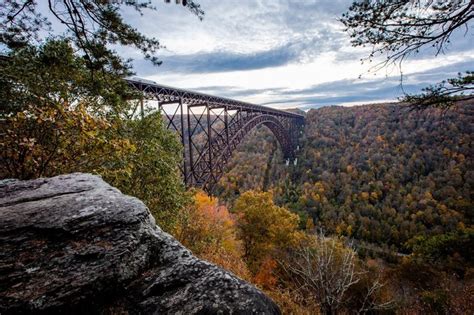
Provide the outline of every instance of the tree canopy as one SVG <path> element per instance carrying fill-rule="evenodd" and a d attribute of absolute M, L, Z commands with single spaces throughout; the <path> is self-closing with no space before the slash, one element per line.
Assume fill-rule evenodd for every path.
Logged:
<path fill-rule="evenodd" d="M 283 249 L 293 244 L 298 238 L 297 228 L 298 226 L 298 216 L 281 207 L 276 206 L 273 201 L 270 193 L 249 191 L 242 194 L 236 201 L 234 208 L 237 218 L 238 225 L 243 243 L 244 249 L 244 256 L 248 260 L 251 270 L 257 270 L 266 259 L 271 256 L 276 249 Z"/>
<path fill-rule="evenodd" d="M 90 73 L 83 58 L 77 56 L 67 40 L 50 40 L 46 44 L 36 47 L 30 45 L 10 51 L 8 58 L 0 63 L 0 82 L 2 86 L 0 93 L 0 178 L 14 178 L 27 179 L 73 172 L 85 172 L 98 174 L 125 193 L 141 198 L 147 205 L 163 227 L 168 230 L 173 223 L 174 215 L 187 201 L 178 167 L 181 159 L 181 145 L 174 133 L 167 131 L 163 125 L 160 113 L 152 111 L 140 120 L 132 115 L 138 101 L 126 100 L 133 95 L 121 77 L 108 72 L 100 73 L 92 83 L 89 79 Z"/>

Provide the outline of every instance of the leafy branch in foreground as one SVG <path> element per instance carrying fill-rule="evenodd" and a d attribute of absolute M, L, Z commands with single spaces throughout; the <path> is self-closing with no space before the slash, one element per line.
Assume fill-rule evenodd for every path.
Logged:
<path fill-rule="evenodd" d="M 372 51 L 367 59 L 372 60 L 376 54 L 387 54 L 386 60 L 380 63 L 377 67 L 381 68 L 391 63 L 400 62 L 412 54 L 418 53 L 421 48 L 429 46 L 435 48 L 435 55 L 443 53 L 446 49 L 452 35 L 456 30 L 462 29 L 466 35 L 469 29 L 469 21 L 474 18 L 474 2 L 467 0 L 452 0 L 448 1 L 432 0 L 421 0 L 411 1 L 407 0 L 381 1 L 369 0 L 371 1 L 357 1 L 352 4 L 348 12 L 344 14 L 340 20 L 344 25 L 351 38 L 351 44 L 356 47 L 372 46 Z"/>
<path fill-rule="evenodd" d="M 435 85 L 432 85 L 423 89 L 423 93 L 416 95 L 407 95 L 401 99 L 403 101 L 411 104 L 416 108 L 423 108 L 427 106 L 449 107 L 449 106 L 453 105 L 456 100 L 468 100 L 474 98 L 474 71 L 468 71 L 464 74 L 458 72 L 458 77 L 445 80 Z"/>
<path fill-rule="evenodd" d="M 372 50 L 367 58 L 361 60 L 373 61 L 376 56 L 385 54 L 386 58 L 373 66 L 370 71 L 377 71 L 390 65 L 401 65 L 409 56 L 417 54 L 423 49 L 433 48 L 435 56 L 445 52 L 449 46 L 453 34 L 458 31 L 468 34 L 471 22 L 474 17 L 474 2 L 469 0 L 395 0 L 391 1 L 366 0 L 354 2 L 340 20 L 345 25 L 345 31 L 349 33 L 352 46 L 357 47 L 371 46 Z M 456 78 L 444 81 L 439 84 L 425 88 L 420 95 L 406 95 L 404 100 L 414 104 L 416 109 L 420 106 L 435 106 L 447 107 L 453 103 L 452 97 L 458 97 L 472 92 L 472 72 L 467 72 L 465 76 L 460 75 Z"/>
<path fill-rule="evenodd" d="M 146 58 L 156 64 L 160 64 L 154 53 L 162 47 L 156 38 L 146 36 L 124 20 L 121 9 L 128 6 L 143 15 L 145 10 L 157 10 L 150 1 L 112 1 L 90 0 L 46 0 L 49 13 L 52 18 L 42 15 L 38 10 L 38 1 L 32 0 L 19 1 L 15 0 L 7 0 L 0 4 L 0 43 L 9 48 L 21 47 L 38 39 L 43 31 L 47 31 L 49 35 L 57 35 L 51 26 L 51 21 L 55 20 L 61 23 L 68 32 L 66 38 L 71 40 L 83 54 L 91 70 L 98 70 L 124 68 L 128 68 L 127 63 L 120 58 L 110 45 L 132 46 L 140 50 Z M 187 1 L 186 7 L 201 19 L 204 14 L 199 5 L 193 1 Z"/>

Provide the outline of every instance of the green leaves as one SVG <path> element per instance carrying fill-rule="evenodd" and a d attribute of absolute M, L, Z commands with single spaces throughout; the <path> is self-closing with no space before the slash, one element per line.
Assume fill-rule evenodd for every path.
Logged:
<path fill-rule="evenodd" d="M 164 128 L 160 113 L 149 113 L 144 119 L 137 119 L 131 115 L 137 101 L 128 99 L 143 97 L 130 89 L 120 76 L 109 72 L 98 73 L 91 82 L 90 73 L 83 58 L 76 56 L 68 41 L 52 41 L 40 47 L 27 47 L 12 51 L 7 59 L 2 60 L 0 69 L 2 88 L 0 92 L 1 118 L 0 133 L 3 139 L 0 143 L 0 177 L 27 179 L 73 172 L 87 172 L 101 175 L 106 180 L 126 193 L 143 199 L 164 229 L 169 230 L 173 225 L 175 213 L 189 201 L 184 189 L 178 167 L 180 163 L 182 149 L 176 135 Z"/>
<path fill-rule="evenodd" d="M 130 141 L 136 150 L 125 157 L 123 167 L 127 167 L 128 171 L 125 176 L 105 175 L 105 179 L 125 193 L 132 195 L 142 200 L 148 206 L 162 228 L 169 232 L 175 224 L 177 212 L 190 201 L 190 197 L 185 192 L 185 188 L 178 169 L 182 156 L 182 147 L 176 134 L 165 129 L 160 114 L 156 112 L 148 115 L 143 119 L 132 119 L 120 121 L 119 134 Z"/>
<path fill-rule="evenodd" d="M 410 246 L 415 254 L 416 255 L 431 263 L 440 263 L 449 266 L 449 261 L 453 262 L 453 259 L 463 260 L 471 266 L 474 266 L 474 249 L 474 228 L 463 228 L 452 232 L 429 237 L 419 236 L 410 241 Z"/>
<path fill-rule="evenodd" d="M 1 62 L 0 73 L 0 82 L 2 86 L 0 93 L 1 114 L 5 114 L 11 111 L 17 111 L 33 103 L 37 106 L 51 106 L 61 102 L 65 102 L 71 105 L 80 100 L 88 102 L 88 106 L 97 111 L 104 108 L 104 104 L 118 113 L 123 110 L 123 106 L 127 106 L 122 100 L 133 96 L 135 92 L 130 90 L 127 85 L 122 79 L 124 73 L 111 71 L 98 73 L 93 77 L 83 58 L 76 56 L 70 42 L 65 40 L 51 40 L 40 47 L 29 46 L 10 52 L 6 58 Z"/>

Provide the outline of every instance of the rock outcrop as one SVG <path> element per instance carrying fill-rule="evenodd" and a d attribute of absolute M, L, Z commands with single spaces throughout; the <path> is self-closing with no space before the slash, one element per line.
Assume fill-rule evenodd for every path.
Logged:
<path fill-rule="evenodd" d="M 46 314 L 64 313 L 115 314 L 279 314 L 279 309 L 272 301 L 256 288 L 217 266 L 196 258 L 176 240 L 156 226 L 153 218 L 144 204 L 138 199 L 124 195 L 97 176 L 77 173 L 52 178 L 27 181 L 9 180 L 0 180 L 0 314 L 21 314 L 25 313 Z"/>

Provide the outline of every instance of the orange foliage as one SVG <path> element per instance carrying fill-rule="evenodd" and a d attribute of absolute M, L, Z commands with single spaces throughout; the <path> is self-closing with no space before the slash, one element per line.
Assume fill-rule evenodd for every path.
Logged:
<path fill-rule="evenodd" d="M 250 274 L 245 263 L 242 259 L 242 246 L 240 240 L 238 240 L 236 226 L 234 219 L 225 206 L 219 205 L 217 198 L 210 197 L 202 191 L 197 191 L 194 196 L 194 202 L 192 206 L 188 207 L 182 215 L 176 227 L 175 236 L 188 248 L 196 255 L 201 258 L 207 260 L 233 272 L 242 278 L 249 280 Z"/>
<path fill-rule="evenodd" d="M 321 314 L 320 310 L 318 305 L 314 303 L 313 299 L 307 299 L 297 292 L 286 289 L 281 288 L 277 288 L 272 290 L 265 290 L 265 292 L 271 299 L 277 303 L 281 310 L 282 314 L 303 315 L 316 315 Z"/>
<path fill-rule="evenodd" d="M 277 264 L 275 260 L 270 257 L 268 257 L 263 260 L 256 274 L 253 279 L 254 283 L 262 287 L 267 289 L 272 288 L 277 284 L 277 279 L 275 276 L 275 271 Z"/>

